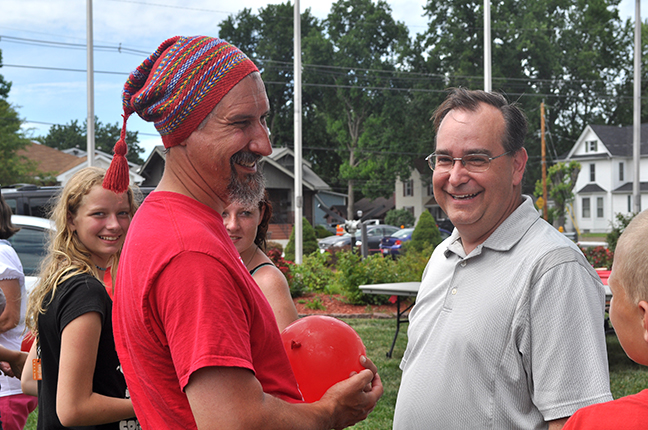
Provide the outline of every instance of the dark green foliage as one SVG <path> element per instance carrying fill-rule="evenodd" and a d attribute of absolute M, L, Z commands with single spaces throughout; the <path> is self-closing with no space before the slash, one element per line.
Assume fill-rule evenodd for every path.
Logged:
<path fill-rule="evenodd" d="M 314 252 L 309 255 L 304 256 L 302 263 L 299 265 L 294 264 L 290 266 L 290 273 L 292 278 L 289 284 L 292 297 L 297 297 L 302 295 L 307 292 L 314 292 L 337 293 L 334 286 L 335 274 L 329 266 L 331 255 L 327 253 Z"/>
<path fill-rule="evenodd" d="M 414 231 L 412 234 L 412 240 L 406 243 L 406 249 L 421 252 L 432 245 L 432 249 L 442 242 L 441 236 L 433 216 L 428 211 L 424 211 L 419 218 Z"/>
<path fill-rule="evenodd" d="M 369 284 L 397 282 L 398 276 L 394 268 L 395 262 L 389 258 L 384 258 L 379 254 L 370 256 L 361 262 L 361 257 L 356 254 L 348 252 L 336 252 L 338 258 L 336 267 L 338 276 L 337 281 L 344 295 L 349 302 L 356 305 L 365 304 L 374 304 L 378 305 L 387 303 L 387 296 L 382 295 L 364 294 L 359 288 L 360 285 Z"/>
<path fill-rule="evenodd" d="M 318 250 L 317 239 L 314 229 L 305 217 L 303 219 L 302 233 L 303 245 L 303 255 L 306 256 Z M 284 252 L 286 260 L 295 261 L 295 247 L 294 228 L 293 228 Z"/>
<path fill-rule="evenodd" d="M 554 207 L 548 209 L 548 215 L 551 219 L 552 224 L 557 228 L 563 226 L 564 228 L 565 220 L 565 216 L 567 204 L 571 202 L 574 197 L 573 190 L 579 173 L 581 169 L 581 164 L 575 160 L 568 163 L 557 163 L 547 169 L 547 190 L 548 198 L 552 199 L 554 203 Z M 534 196 L 539 197 L 543 196 L 543 191 L 542 180 L 537 180 L 535 186 Z"/>
<path fill-rule="evenodd" d="M 43 178 L 45 175 L 37 170 L 36 163 L 28 159 L 26 156 L 18 154 L 19 151 L 27 147 L 30 142 L 25 136 L 21 128 L 22 122 L 16 110 L 7 100 L 11 87 L 11 82 L 6 81 L 2 75 L 0 75 L 0 185 L 9 185 L 17 183 L 36 183 L 40 184 L 39 178 Z M 2 53 L 0 50 L 0 68 L 2 65 Z"/>
<path fill-rule="evenodd" d="M 31 143 L 24 136 L 20 128 L 22 121 L 18 118 L 18 114 L 14 108 L 5 100 L 0 97 L 0 185 L 7 185 L 24 182 L 35 182 L 34 177 L 38 174 L 36 168 L 36 164 L 25 156 L 17 153 Z"/>
<path fill-rule="evenodd" d="M 315 232 L 318 239 L 319 239 L 331 236 L 335 234 L 336 233 L 333 233 L 327 229 L 322 225 L 317 225 L 315 228 Z"/>
<path fill-rule="evenodd" d="M 612 228 L 611 232 L 607 234 L 606 239 L 608 245 L 608 249 L 613 253 L 615 250 L 618 240 L 620 236 L 631 221 L 636 215 L 635 213 L 624 215 L 620 213 L 616 213 L 616 221 L 612 224 Z"/>
<path fill-rule="evenodd" d="M 87 146 L 87 120 L 80 126 L 77 120 L 72 120 L 69 124 L 63 125 L 53 125 L 46 136 L 37 138 L 38 141 L 47 146 L 60 150 L 75 148 L 86 150 Z M 115 144 L 120 138 L 121 127 L 119 123 L 111 124 L 102 124 L 95 116 L 95 149 L 111 155 Z M 140 158 L 140 154 L 145 150 L 139 146 L 138 135 L 137 131 L 127 131 L 126 140 L 129 149 L 126 157 L 129 161 L 140 165 L 144 161 Z"/>
<path fill-rule="evenodd" d="M 407 228 L 414 226 L 416 222 L 414 215 L 408 210 L 403 208 L 404 209 L 392 209 L 386 213 L 385 220 L 385 224 Z"/>

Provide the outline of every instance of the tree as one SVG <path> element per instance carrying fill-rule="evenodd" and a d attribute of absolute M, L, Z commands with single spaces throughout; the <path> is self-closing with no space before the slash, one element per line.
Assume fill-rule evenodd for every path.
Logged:
<path fill-rule="evenodd" d="M 634 69 L 634 22 L 628 19 L 623 27 L 622 36 L 625 40 L 622 44 L 623 53 L 619 62 L 618 81 L 614 98 L 612 102 L 610 124 L 625 126 L 633 123 Z M 644 82 L 648 81 L 648 23 L 643 21 L 641 29 L 642 46 L 640 51 L 641 65 L 641 74 L 640 81 Z M 648 122 L 648 86 L 642 84 L 641 89 L 641 124 Z"/>
<path fill-rule="evenodd" d="M 312 226 L 304 216 L 303 221 L 303 229 L 302 233 L 303 237 L 303 254 L 308 255 L 318 250 L 317 238 L 314 230 Z M 286 260 L 295 261 L 295 246 L 294 227 L 288 240 L 288 242 L 284 251 Z"/>
<path fill-rule="evenodd" d="M 354 214 L 355 193 L 357 184 L 365 194 L 385 194 L 393 189 L 393 181 L 389 181 L 391 169 L 390 162 L 393 158 L 388 144 L 398 144 L 401 150 L 405 149 L 407 142 L 392 142 L 389 131 L 393 124 L 385 119 L 383 113 L 385 109 L 393 109 L 389 102 L 394 96 L 390 90 L 394 85 L 393 80 L 399 54 L 409 43 L 408 32 L 404 24 L 393 19 L 390 6 L 384 0 L 341 0 L 333 4 L 325 23 L 328 38 L 333 47 L 331 63 L 337 71 L 329 77 L 329 85 L 333 85 L 335 90 L 325 93 L 325 107 L 328 130 L 338 144 L 340 155 L 345 157 L 340 170 L 340 177 L 347 182 L 347 214 Z M 385 178 L 391 183 L 385 188 Z"/>
<path fill-rule="evenodd" d="M 16 111 L 4 98 L 0 98 L 0 185 L 8 185 L 18 183 L 30 183 L 37 182 L 38 172 L 34 161 L 29 160 L 26 156 L 17 153 L 29 144 L 29 140 L 25 138 L 20 128 L 22 121 L 20 120 Z"/>
<path fill-rule="evenodd" d="M 606 239 L 607 244 L 610 251 L 614 252 L 616 248 L 618 240 L 625 229 L 637 214 L 633 213 L 626 215 L 617 212 L 616 216 L 616 220 L 611 225 L 612 229 L 610 233 L 607 234 Z"/>
<path fill-rule="evenodd" d="M 566 205 L 574 199 L 573 189 L 582 166 L 576 161 L 571 161 L 568 163 L 558 163 L 549 167 L 547 171 L 547 195 L 554 201 L 553 214 L 553 223 L 556 228 L 564 226 L 565 222 Z M 537 198 L 543 195 L 543 190 L 542 181 L 538 180 L 535 185 L 535 190 L 534 194 Z"/>
<path fill-rule="evenodd" d="M 238 47 L 250 57 L 258 66 L 265 84 L 271 108 L 268 123 L 272 145 L 276 147 L 294 147 L 294 86 L 293 65 L 294 59 L 293 6 L 288 2 L 281 4 L 272 4 L 260 9 L 257 16 L 249 9 L 245 9 L 220 23 L 219 36 Z M 302 122 L 303 158 L 311 162 L 314 170 L 320 177 L 324 178 L 333 189 L 340 191 L 339 168 L 341 161 L 339 155 L 332 149 L 331 139 L 326 130 L 326 120 L 320 105 L 326 88 L 313 85 L 319 83 L 317 79 L 319 68 L 312 64 L 330 64 L 332 48 L 323 35 L 324 30 L 320 21 L 311 15 L 310 8 L 301 13 L 301 37 L 303 57 Z"/>
<path fill-rule="evenodd" d="M 11 86 L 11 82 L 7 82 L 1 74 L 0 76 L 0 185 L 7 185 L 24 182 L 35 182 L 39 173 L 36 168 L 36 163 L 28 159 L 23 155 L 19 155 L 18 152 L 29 144 L 29 140 L 26 138 L 21 130 L 22 120 L 19 119 L 18 113 L 7 100 Z M 0 50 L 0 68 L 2 65 L 2 54 Z"/>
<path fill-rule="evenodd" d="M 540 123 L 539 105 L 544 99 L 547 106 L 546 122 L 552 155 L 562 154 L 568 150 L 587 124 L 610 122 L 610 107 L 615 83 L 618 83 L 618 69 L 623 59 L 625 38 L 617 8 L 619 0 L 502 0 L 491 5 L 493 89 L 505 93 L 510 99 L 519 101 L 529 118 L 530 128 L 525 145 L 530 155 L 524 192 L 531 193 L 535 182 L 541 175 L 540 149 L 537 133 Z M 440 0 L 428 0 L 424 10 L 430 18 L 428 30 L 419 39 L 421 48 L 410 51 L 408 62 L 435 76 L 443 76 L 445 86 L 453 87 L 460 86 L 476 89 L 483 88 L 483 0 L 458 0 L 451 2 Z M 430 87 L 433 92 L 437 87 L 434 81 Z"/>
<path fill-rule="evenodd" d="M 392 209 L 387 212 L 385 218 L 385 223 L 389 225 L 411 227 L 417 222 L 414 216 L 409 210 L 402 208 L 404 209 Z"/>
<path fill-rule="evenodd" d="M 47 135 L 35 139 L 45 145 L 60 150 L 74 148 L 87 149 L 87 120 L 80 126 L 77 120 L 72 120 L 69 124 L 63 125 L 55 125 L 51 126 Z M 95 116 L 95 149 L 112 155 L 114 145 L 120 137 L 121 127 L 119 123 L 103 125 Z M 143 160 L 139 157 L 145 150 L 139 146 L 138 135 L 137 131 L 126 131 L 126 139 L 129 149 L 126 157 L 128 161 L 137 164 L 142 164 Z"/>
<path fill-rule="evenodd" d="M 432 244 L 435 247 L 442 242 L 441 236 L 433 216 L 428 211 L 424 211 L 421 215 L 412 234 L 412 239 L 407 244 L 407 250 L 413 249 L 418 252 L 421 252 Z"/>
<path fill-rule="evenodd" d="M 1 74 L 0 77 L 0 99 L 6 100 L 8 98 L 9 92 L 11 88 L 11 82 L 7 82 Z M 0 50 L 0 67 L 2 67 L 2 53 Z"/>

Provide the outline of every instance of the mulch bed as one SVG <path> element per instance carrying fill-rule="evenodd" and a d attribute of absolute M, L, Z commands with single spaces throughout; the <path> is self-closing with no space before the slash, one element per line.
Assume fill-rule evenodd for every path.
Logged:
<path fill-rule="evenodd" d="M 344 296 L 337 294 L 333 295 L 320 293 L 308 293 L 293 300 L 300 316 L 313 315 L 328 315 L 340 318 L 395 318 L 397 313 L 397 307 L 395 302 L 384 305 L 355 305 L 345 302 Z M 407 308 L 407 303 L 401 302 L 401 309 Z M 322 306 L 314 306 L 317 304 Z"/>

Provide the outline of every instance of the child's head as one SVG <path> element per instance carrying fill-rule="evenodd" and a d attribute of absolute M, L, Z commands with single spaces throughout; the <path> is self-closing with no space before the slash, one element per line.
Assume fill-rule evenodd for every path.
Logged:
<path fill-rule="evenodd" d="M 641 364 L 648 365 L 648 246 L 648 211 L 643 211 L 634 218 L 626 228 L 617 243 L 612 270 L 608 282 L 613 294 L 612 300 L 610 304 L 610 319 L 625 352 L 631 359 Z"/>
<path fill-rule="evenodd" d="M 116 264 L 128 225 L 137 208 L 132 189 L 129 187 L 125 193 L 118 195 L 102 187 L 106 170 L 96 167 L 88 167 L 79 171 L 67 182 L 52 209 L 50 218 L 54 221 L 56 229 L 52 234 L 47 255 L 42 264 L 38 283 L 30 294 L 26 318 L 26 323 L 31 332 L 38 333 L 38 316 L 44 313 L 49 302 L 45 300 L 48 296 L 52 299 L 60 282 L 79 273 L 88 273 L 103 281 L 103 274 L 98 274 L 100 263 L 104 269 L 109 263 L 112 267 L 114 276 Z"/>
<path fill-rule="evenodd" d="M 88 167 L 81 170 L 72 177 L 64 187 L 58 200 L 52 211 L 51 217 L 56 226 L 56 236 L 53 242 L 53 250 L 66 253 L 69 257 L 81 256 L 88 257 L 88 247 L 79 240 L 79 233 L 74 221 L 79 215 L 79 211 L 83 204 L 88 201 L 88 195 L 102 187 L 105 174 L 104 168 Z M 124 208 L 128 213 L 129 219 L 134 215 L 136 208 L 133 192 L 130 188 L 121 196 L 113 194 L 106 197 L 118 197 L 127 202 Z"/>

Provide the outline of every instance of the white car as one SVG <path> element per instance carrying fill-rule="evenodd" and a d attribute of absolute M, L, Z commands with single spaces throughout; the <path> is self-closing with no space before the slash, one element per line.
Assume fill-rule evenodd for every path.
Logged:
<path fill-rule="evenodd" d="M 21 228 L 18 232 L 8 239 L 20 258 L 25 276 L 25 281 L 27 292 L 31 292 L 37 280 L 37 276 L 42 258 L 46 255 L 47 249 L 47 244 L 50 232 L 55 230 L 54 224 L 50 219 L 29 216 L 17 215 L 12 215 L 11 221 L 13 225 Z"/>

